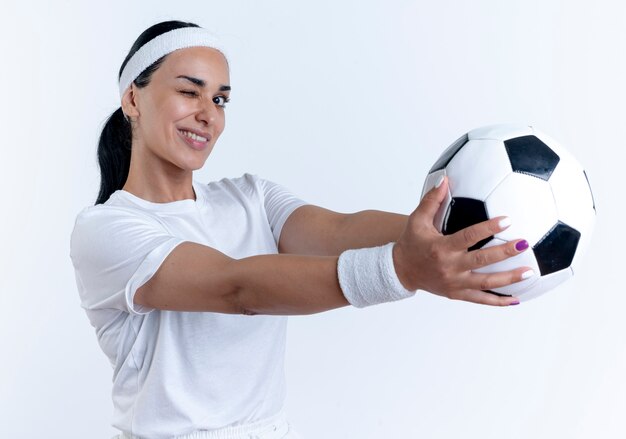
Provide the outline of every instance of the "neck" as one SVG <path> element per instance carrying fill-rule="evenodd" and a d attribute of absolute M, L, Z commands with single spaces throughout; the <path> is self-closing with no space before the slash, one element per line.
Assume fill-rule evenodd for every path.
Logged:
<path fill-rule="evenodd" d="M 188 199 L 196 200 L 196 195 L 192 185 L 193 171 L 182 169 L 152 154 L 141 154 L 142 148 L 137 148 L 133 145 L 131 160 L 128 177 L 122 189 L 138 197 L 151 202 L 164 203 Z"/>

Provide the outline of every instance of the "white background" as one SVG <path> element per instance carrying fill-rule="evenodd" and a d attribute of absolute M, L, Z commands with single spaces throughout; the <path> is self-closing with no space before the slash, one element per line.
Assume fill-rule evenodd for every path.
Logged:
<path fill-rule="evenodd" d="M 595 235 L 580 272 L 572 280 L 539 299 L 504 309 L 451 301 L 420 292 L 415 299 L 359 310 L 350 307 L 312 316 L 290 318 L 287 361 L 289 417 L 307 439 L 362 438 L 626 438 L 626 301 L 623 296 L 624 134 L 626 115 L 626 5 L 619 1 L 523 0 L 427 1 L 166 1 L 134 2 L 111 0 L 103 2 L 43 1 L 3 4 L 3 24 L 0 30 L 2 104 L 0 108 L 2 143 L 1 169 L 0 340 L 0 438 L 108 438 L 116 432 L 110 425 L 112 371 L 79 302 L 69 251 L 69 238 L 77 212 L 96 201 L 100 178 L 95 152 L 103 121 L 118 107 L 116 74 L 132 43 L 144 29 L 159 21 L 173 19 L 191 21 L 218 32 L 229 41 L 232 90 L 226 130 L 203 169 L 193 176 L 203 182 L 250 172 L 281 183 L 311 203 L 342 212 L 376 209 L 408 214 L 417 206 L 425 173 L 444 148 L 464 132 L 486 124 L 515 121 L 531 123 L 561 141 L 585 166 L 594 191 L 598 213 Z"/>

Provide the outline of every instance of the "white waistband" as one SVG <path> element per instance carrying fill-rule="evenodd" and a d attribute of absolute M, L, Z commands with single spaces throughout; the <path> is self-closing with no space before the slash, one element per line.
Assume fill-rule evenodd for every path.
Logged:
<path fill-rule="evenodd" d="M 221 428 L 216 430 L 199 430 L 185 435 L 175 436 L 175 439 L 281 439 L 288 433 L 289 427 L 286 417 L 285 411 L 281 410 L 278 414 L 252 423 Z M 117 439 L 145 439 L 142 437 L 123 433 L 117 436 Z"/>

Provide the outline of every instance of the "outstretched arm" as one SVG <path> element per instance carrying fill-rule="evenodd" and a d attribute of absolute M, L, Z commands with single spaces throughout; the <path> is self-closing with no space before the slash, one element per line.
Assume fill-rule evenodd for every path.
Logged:
<path fill-rule="evenodd" d="M 483 291 L 521 281 L 529 266 L 505 272 L 488 274 L 474 273 L 474 269 L 519 254 L 514 241 L 484 249 L 466 251 L 475 243 L 506 228 L 499 217 L 474 225 L 448 236 L 441 235 L 433 226 L 433 218 L 445 195 L 446 183 L 428 193 L 407 220 L 401 215 L 372 211 L 345 216 L 331 212 L 322 212 L 317 208 L 297 209 L 281 234 L 280 247 L 284 253 L 297 252 L 301 254 L 274 254 L 253 256 L 237 260 L 209 247 L 191 242 L 183 242 L 170 253 L 150 280 L 138 289 L 134 297 L 136 303 L 158 309 L 182 311 L 207 311 L 249 314 L 310 314 L 349 305 L 339 285 L 337 274 L 338 253 L 343 249 L 384 244 L 394 240 L 393 263 L 400 282 L 408 290 L 423 290 L 449 298 L 505 307 L 513 302 L 515 297 L 499 297 Z"/>
<path fill-rule="evenodd" d="M 350 214 L 339 213 L 313 205 L 305 205 L 295 210 L 288 219 L 282 229 L 279 245 L 279 253 L 287 253 L 309 255 L 338 255 L 348 249 L 364 248 L 382 245 L 392 241 L 397 241 L 407 225 L 408 216 L 400 214 L 374 210 L 366 210 Z"/>
<path fill-rule="evenodd" d="M 228 313 L 251 314 L 276 314 L 291 315 L 315 313 L 349 305 L 340 288 L 337 278 L 337 256 L 346 249 L 376 246 L 397 240 L 406 226 L 407 216 L 372 210 L 363 211 L 353 214 L 340 214 L 317 206 L 305 205 L 293 212 L 283 227 L 280 240 L 280 252 L 289 254 L 254 256 L 236 260 L 230 258 L 218 251 L 196 243 L 185 242 L 172 252 L 152 279 L 138 290 L 135 299 L 137 303 L 164 310 L 195 311 L 206 310 Z M 186 294 L 170 294 L 182 291 Z M 207 269 L 210 265 L 216 269 Z"/>

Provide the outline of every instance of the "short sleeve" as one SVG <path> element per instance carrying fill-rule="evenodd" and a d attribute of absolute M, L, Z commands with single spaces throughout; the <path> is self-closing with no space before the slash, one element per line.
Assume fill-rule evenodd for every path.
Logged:
<path fill-rule="evenodd" d="M 171 251 L 184 240 L 171 235 L 157 222 L 128 209 L 99 205 L 86 208 L 78 214 L 70 240 L 70 255 L 75 271 L 76 280 L 83 308 L 90 310 L 101 309 L 115 309 L 138 315 L 150 313 L 153 309 L 133 303 L 136 290 L 151 278 Z"/>
<path fill-rule="evenodd" d="M 289 189 L 284 186 L 269 180 L 254 176 L 263 192 L 264 201 L 264 205 L 268 221 L 272 231 L 276 244 L 278 245 L 281 231 L 284 224 L 289 216 L 296 208 L 310 204 L 293 194 Z"/>

